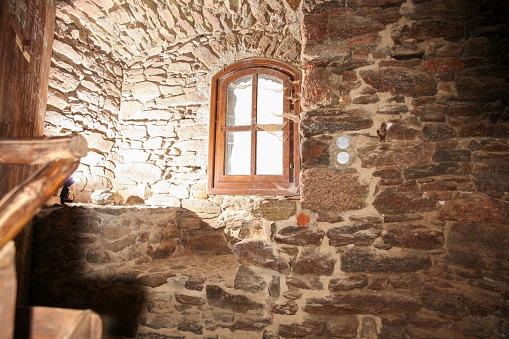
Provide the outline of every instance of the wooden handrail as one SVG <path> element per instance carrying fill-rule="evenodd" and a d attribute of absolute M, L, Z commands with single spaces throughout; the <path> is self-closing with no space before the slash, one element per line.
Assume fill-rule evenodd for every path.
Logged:
<path fill-rule="evenodd" d="M 0 140 L 0 163 L 17 164 L 40 164 L 44 162 L 48 162 L 26 180 L 11 190 L 0 202 L 0 248 L 15 237 L 23 228 L 27 222 L 31 220 L 58 188 L 62 186 L 79 165 L 79 159 L 87 154 L 87 144 L 85 139 L 79 135 L 70 137 L 44 138 L 35 139 Z"/>
<path fill-rule="evenodd" d="M 30 139 L 0 139 L 0 163 L 7 164 L 28 164 L 33 165 L 38 164 L 42 164 L 61 159 L 77 159 L 86 155 L 88 150 L 87 142 L 82 136 L 76 135 L 63 137 L 53 137 Z"/>

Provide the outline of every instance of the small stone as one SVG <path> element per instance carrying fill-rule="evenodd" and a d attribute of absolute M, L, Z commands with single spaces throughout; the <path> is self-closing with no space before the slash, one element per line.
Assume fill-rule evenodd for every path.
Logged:
<path fill-rule="evenodd" d="M 203 327 L 204 327 L 201 323 L 201 321 L 197 321 L 184 318 L 178 323 L 177 328 L 180 331 L 191 332 L 195 334 L 199 335 L 203 334 Z"/>
<path fill-rule="evenodd" d="M 403 184 L 395 186 L 389 186 L 385 188 L 375 198 L 373 205 L 380 213 L 392 215 L 414 214 L 433 211 L 437 209 L 437 202 L 436 198 L 423 195 L 415 181 L 409 181 Z"/>
<path fill-rule="evenodd" d="M 111 261 L 111 257 L 108 252 L 102 249 L 96 249 L 89 251 L 86 256 L 87 261 L 90 263 L 95 264 L 103 264 L 108 262 Z"/>
<path fill-rule="evenodd" d="M 453 316 L 460 317 L 476 316 L 485 317 L 489 315 L 503 317 L 507 317 L 509 313 L 507 306 L 502 306 L 499 293 L 494 293 L 477 288 L 465 283 L 455 282 L 449 281 L 447 285 L 438 284 L 433 282 L 425 285 L 421 293 L 421 299 L 424 306 L 428 309 L 437 311 L 441 313 Z"/>
<path fill-rule="evenodd" d="M 330 280 L 328 287 L 329 291 L 333 292 L 348 291 L 356 289 L 361 289 L 367 287 L 369 281 L 367 276 L 363 274 L 359 274 L 357 275 L 351 275 L 344 278 L 335 278 Z"/>
<path fill-rule="evenodd" d="M 456 132 L 449 125 L 443 124 L 426 124 L 423 128 L 421 133 L 418 138 L 424 141 L 431 141 L 431 142 L 447 140 L 456 137 Z"/>
<path fill-rule="evenodd" d="M 400 44 L 404 41 L 410 39 L 415 39 L 418 43 L 429 40 L 443 38 L 447 41 L 454 42 L 460 41 L 465 36 L 463 23 L 457 22 L 438 20 L 425 20 L 419 21 L 412 25 L 405 25 L 394 31 L 392 35 L 392 38 L 396 44 Z"/>
<path fill-rule="evenodd" d="M 281 290 L 281 278 L 278 276 L 272 276 L 271 280 L 268 287 L 268 291 L 270 296 L 274 298 L 278 298 L 280 296 Z"/>
<path fill-rule="evenodd" d="M 328 337 L 339 338 L 343 337 L 347 338 L 351 338 L 355 337 L 359 325 L 359 321 L 354 317 L 334 317 L 326 320 L 326 333 L 330 333 Z"/>
<path fill-rule="evenodd" d="M 327 253 L 321 253 L 315 250 L 309 249 L 300 254 L 300 256 L 293 262 L 292 267 L 292 272 L 296 274 L 303 274 L 326 275 L 332 275 L 336 261 L 336 259 L 331 255 Z"/>
<path fill-rule="evenodd" d="M 289 300 L 285 302 L 280 304 L 274 304 L 271 309 L 273 313 L 278 314 L 293 315 L 297 313 L 298 309 L 298 304 L 291 300 Z"/>
<path fill-rule="evenodd" d="M 296 204 L 294 201 L 282 200 L 270 200 L 268 201 L 264 201 L 260 204 L 258 208 L 252 211 L 253 214 L 264 218 L 272 221 L 285 220 L 289 218 L 296 213 Z"/>
<path fill-rule="evenodd" d="M 496 224 L 481 222 L 476 223 L 458 222 L 452 225 L 449 232 L 447 245 L 450 261 L 455 265 L 467 268 L 489 270 L 497 271 L 509 262 L 509 253 L 506 246 L 503 241 L 499 241 L 499 239 L 509 239 L 509 225 Z M 472 248 L 477 249 L 472 252 Z"/>
<path fill-rule="evenodd" d="M 159 86 L 156 84 L 152 82 L 143 82 L 141 83 L 135 84 L 132 89 L 132 93 L 134 98 L 142 102 L 146 102 L 153 99 L 158 97 L 160 95 Z"/>
<path fill-rule="evenodd" d="M 205 300 L 201 297 L 184 294 L 180 293 L 176 293 L 175 296 L 175 300 L 181 304 L 187 305 L 198 306 L 203 305 L 205 304 Z"/>
<path fill-rule="evenodd" d="M 184 285 L 186 289 L 191 290 L 202 291 L 204 287 L 204 283 L 206 280 L 206 278 L 190 277 L 189 278 L 185 283 L 185 285 Z"/>
<path fill-rule="evenodd" d="M 330 156 L 329 147 L 332 142 L 332 137 L 328 136 L 317 136 L 319 137 L 308 138 L 303 141 L 302 146 L 302 165 L 304 168 L 321 167 L 328 167 L 330 163 Z"/>
<path fill-rule="evenodd" d="M 430 159 L 433 153 L 433 146 L 428 143 L 406 142 L 402 144 L 398 143 L 383 143 L 373 146 L 368 146 L 358 149 L 359 157 L 362 163 L 362 167 L 367 168 L 388 167 L 405 166 L 422 162 L 425 159 Z M 415 154 L 419 154 L 420 156 L 416 158 Z"/>
<path fill-rule="evenodd" d="M 74 91 L 79 85 L 79 81 L 76 75 L 66 72 L 57 68 L 52 67 L 50 73 L 50 86 L 64 93 L 68 93 Z"/>
<path fill-rule="evenodd" d="M 279 335 L 284 338 L 292 338 L 313 337 L 320 336 L 323 334 L 325 327 L 325 323 L 320 320 L 306 320 L 301 323 L 281 323 L 279 327 Z"/>
<path fill-rule="evenodd" d="M 234 280 L 234 288 L 254 293 L 259 292 L 265 289 L 267 285 L 263 278 L 255 273 L 254 271 L 243 265 L 240 265 Z"/>
<path fill-rule="evenodd" d="M 366 249 L 358 247 L 354 247 L 341 255 L 341 270 L 345 272 L 367 272 L 371 273 L 390 272 L 400 273 L 405 272 L 411 272 L 425 269 L 431 267 L 431 260 L 429 256 L 416 253 L 410 250 L 402 250 L 398 252 L 386 251 L 381 252 L 376 250 Z"/>
<path fill-rule="evenodd" d="M 466 174 L 463 168 L 459 163 L 455 162 L 440 162 L 436 164 L 434 163 L 426 163 L 413 165 L 408 167 L 404 169 L 403 174 L 406 179 L 419 179 L 429 177 L 433 177 L 443 175 L 462 175 Z"/>
<path fill-rule="evenodd" d="M 381 233 L 381 229 L 380 226 L 369 224 L 357 224 L 355 225 L 348 225 L 332 228 L 327 231 L 327 236 L 329 239 L 329 244 L 336 247 L 349 245 L 366 246 L 372 245 L 375 239 L 379 237 Z"/>
<path fill-rule="evenodd" d="M 360 291 L 351 291 L 342 293 L 338 293 L 328 297 L 320 298 L 308 298 L 303 308 L 305 312 L 316 315 L 323 315 L 332 316 L 354 314 L 366 314 L 370 312 L 383 313 L 381 314 L 416 311 L 421 308 L 420 302 L 407 294 L 391 292 L 378 292 L 366 290 Z"/>
<path fill-rule="evenodd" d="M 193 253 L 201 255 L 219 255 L 230 254 L 231 250 L 228 244 L 222 231 L 220 233 L 208 234 L 192 237 L 188 241 L 187 245 L 189 250 Z"/>
<path fill-rule="evenodd" d="M 377 325 L 375 321 L 372 317 L 367 317 L 362 320 L 361 330 L 362 338 L 371 339 L 378 339 L 378 332 Z"/>
<path fill-rule="evenodd" d="M 279 231 L 274 237 L 275 243 L 301 246 L 313 244 L 316 245 L 320 245 L 322 240 L 324 236 L 324 232 L 320 230 L 313 227 L 291 226 L 287 226 Z"/>
<path fill-rule="evenodd" d="M 396 224 L 388 227 L 386 231 L 382 236 L 384 242 L 390 245 L 405 248 L 409 248 L 426 250 L 437 249 L 441 248 L 444 244 L 444 236 L 443 232 L 426 227 L 425 225 L 415 224 L 402 225 Z"/>
<path fill-rule="evenodd" d="M 438 162 L 445 162 L 449 161 L 462 162 L 470 162 L 471 160 L 471 151 L 467 150 L 450 150 L 442 149 L 444 150 L 439 150 L 433 154 L 432 159 L 433 161 Z"/>
<path fill-rule="evenodd" d="M 299 226 L 304 226 L 308 224 L 309 224 L 310 220 L 310 216 L 309 215 L 304 213 L 300 213 L 297 217 L 297 222 Z"/>
<path fill-rule="evenodd" d="M 509 224 L 509 212 L 507 208 L 506 203 L 495 200 L 484 194 L 480 193 L 464 193 L 459 195 L 454 199 L 445 202 L 439 214 L 439 219 L 444 221 L 449 220 L 465 223 L 476 223 L 480 222 L 485 223 L 487 222 L 497 224 Z"/>
<path fill-rule="evenodd" d="M 249 332 L 260 332 L 268 326 L 272 324 L 272 319 L 271 317 L 252 315 L 243 314 L 235 315 L 235 321 L 229 328 L 233 331 L 237 331 L 237 330 Z"/>
<path fill-rule="evenodd" d="M 288 263 L 284 261 L 274 253 L 274 249 L 267 243 L 261 240 L 251 240 L 243 240 L 233 245 L 233 250 L 239 261 L 247 266 L 252 265 L 272 269 L 281 272 L 287 272 L 290 268 Z"/>
<path fill-rule="evenodd" d="M 158 287 L 163 285 L 167 283 L 167 279 L 171 277 L 175 277 L 176 275 L 172 273 L 153 273 L 149 274 L 141 275 L 137 278 L 139 284 L 142 285 L 152 287 Z"/>
<path fill-rule="evenodd" d="M 90 197 L 92 202 L 93 203 L 99 205 L 115 205 L 115 193 L 119 196 L 118 192 L 113 192 L 108 189 L 104 189 L 106 190 L 99 190 L 92 193 Z M 117 200 L 119 201 L 118 197 Z"/>
<path fill-rule="evenodd" d="M 366 83 L 377 89 L 378 92 L 389 92 L 393 94 L 406 95 L 413 97 L 429 96 L 437 94 L 437 86 L 436 82 L 431 75 L 425 72 L 403 68 L 385 68 L 378 70 L 366 70 L 360 71 L 360 74 Z"/>
<path fill-rule="evenodd" d="M 300 276 L 301 277 L 293 276 L 288 276 L 286 279 L 286 283 L 288 287 L 292 287 L 301 289 L 312 290 L 323 290 L 324 288 L 323 284 L 319 277 L 317 276 L 313 277 L 313 276 L 304 277 Z M 286 293 L 284 297 L 287 297 Z"/>
<path fill-rule="evenodd" d="M 262 309 L 264 305 L 251 300 L 245 296 L 240 294 L 234 294 L 224 291 L 220 286 L 214 285 L 207 285 L 206 288 L 207 301 L 211 306 L 234 310 L 233 311 L 237 312 L 244 313 L 250 310 Z"/>
<path fill-rule="evenodd" d="M 307 113 L 301 123 L 301 130 L 305 137 L 310 137 L 322 134 L 332 134 L 340 132 L 367 129 L 373 126 L 373 121 L 366 110 L 360 109 L 351 109 L 346 111 L 329 109 L 325 111 L 319 110 L 312 111 Z"/>

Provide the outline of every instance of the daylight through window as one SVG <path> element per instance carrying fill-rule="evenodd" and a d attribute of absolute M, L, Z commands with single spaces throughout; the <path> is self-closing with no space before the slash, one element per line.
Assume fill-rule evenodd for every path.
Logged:
<path fill-rule="evenodd" d="M 209 194 L 250 194 L 295 195 L 298 191 L 298 175 L 300 167 L 298 131 L 300 73 L 292 67 L 280 62 L 268 59 L 247 59 L 234 64 L 215 75 L 212 82 L 212 93 L 209 154 Z"/>

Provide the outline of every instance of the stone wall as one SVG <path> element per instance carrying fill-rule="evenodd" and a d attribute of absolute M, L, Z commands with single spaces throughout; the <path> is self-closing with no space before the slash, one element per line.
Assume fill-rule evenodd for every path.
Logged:
<path fill-rule="evenodd" d="M 156 208 L 84 205 L 51 210 L 39 215 L 34 253 L 33 303 L 67 307 L 93 307 L 102 315 L 107 334 L 146 338 L 502 338 L 509 336 L 509 207 L 509 157 L 508 12 L 503 1 L 436 0 L 318 1 L 303 1 L 298 9 L 293 2 L 281 2 L 302 20 L 302 49 L 300 65 L 303 74 L 301 119 L 302 169 L 300 197 L 207 196 L 202 188 L 206 180 L 203 148 L 208 120 L 208 78 L 225 63 L 253 55 L 271 55 L 292 63 L 295 57 L 240 47 L 227 37 L 248 37 L 259 29 L 260 11 L 246 16 L 256 29 L 198 36 L 151 55 L 139 55 L 123 59 L 123 81 L 118 122 L 111 154 L 116 159 L 113 182 L 123 183 L 118 170 L 136 170 L 125 159 L 144 159 L 141 176 L 154 171 L 154 175 L 125 182 L 125 190 L 142 188 L 144 202 L 157 204 L 161 199 L 177 206 Z M 349 145 L 341 150 L 335 142 L 340 135 L 349 138 Z M 236 8 L 255 9 L 254 1 L 239 1 Z M 347 152 L 350 160 L 344 165 L 335 160 L 340 152 Z M 222 18 L 224 8 L 217 6 L 218 18 Z"/>
<path fill-rule="evenodd" d="M 77 12 L 69 10 L 65 12 L 59 11 L 57 16 L 48 94 L 48 104 L 46 115 L 44 135 L 65 135 L 73 133 L 79 133 L 85 137 L 88 143 L 89 151 L 87 157 L 83 158 L 79 167 L 74 175 L 78 181 L 78 190 L 76 196 L 77 201 L 86 200 L 92 191 L 111 187 L 111 180 L 114 176 L 115 164 L 116 160 L 112 151 L 119 134 L 119 125 L 118 121 L 123 77 L 123 67 L 110 56 L 94 46 L 87 31 L 77 21 Z"/>
<path fill-rule="evenodd" d="M 60 8 L 57 13 L 57 37 L 54 48 L 46 131 L 47 136 L 80 132 L 89 140 L 90 152 L 74 175 L 77 180 L 75 202 L 97 201 L 90 194 L 106 189 L 118 192 L 124 203 L 130 204 L 134 202 L 152 205 L 181 206 L 181 200 L 203 195 L 206 187 L 206 175 L 211 77 L 223 67 L 246 57 L 269 57 L 295 64 L 299 64 L 300 50 L 300 28 L 296 8 L 282 0 L 268 3 L 247 2 L 243 4 L 226 2 L 195 4 L 193 9 L 176 1 L 157 5 L 158 12 L 148 3 L 98 1 L 78 1 Z"/>

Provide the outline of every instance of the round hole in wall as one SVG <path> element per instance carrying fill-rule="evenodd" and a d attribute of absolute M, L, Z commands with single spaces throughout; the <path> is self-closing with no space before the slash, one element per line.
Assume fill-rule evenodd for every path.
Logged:
<path fill-rule="evenodd" d="M 350 158 L 349 154 L 346 152 L 340 152 L 337 156 L 337 160 L 339 164 L 347 164 L 349 162 Z"/>
<path fill-rule="evenodd" d="M 349 144 L 350 143 L 348 138 L 343 136 L 336 138 L 336 143 L 337 147 L 341 149 L 345 149 L 348 148 Z"/>

